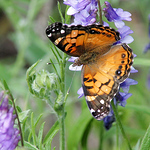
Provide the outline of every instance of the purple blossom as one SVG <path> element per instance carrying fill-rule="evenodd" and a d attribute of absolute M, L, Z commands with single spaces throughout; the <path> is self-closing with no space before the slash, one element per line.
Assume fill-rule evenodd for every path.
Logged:
<path fill-rule="evenodd" d="M 1 92 L 0 95 L 0 104 L 1 102 L 0 107 L 0 149 L 3 150 L 14 150 L 18 144 L 18 143 L 20 140 L 19 130 L 16 128 L 14 128 L 14 122 L 16 117 L 17 116 L 13 115 L 13 108 L 11 107 L 9 107 L 8 102 L 8 96 L 7 96 L 3 98 L 4 94 L 4 92 Z"/>
<path fill-rule="evenodd" d="M 126 100 L 131 96 L 133 95 L 130 93 L 126 93 L 120 92 L 115 96 L 116 100 L 120 106 L 125 107 L 126 103 L 127 103 Z"/>
<path fill-rule="evenodd" d="M 78 98 L 80 98 L 84 96 L 83 88 L 81 87 L 77 92 L 77 94 L 79 94 Z"/>
<path fill-rule="evenodd" d="M 65 4 L 71 6 L 68 10 L 67 13 L 69 15 L 73 15 L 74 17 L 74 22 L 73 24 L 77 25 L 75 24 L 87 25 L 92 24 L 96 22 L 97 9 L 97 0 L 65 0 L 64 3 Z"/>
<path fill-rule="evenodd" d="M 131 15 L 129 12 L 125 11 L 122 10 L 124 9 L 118 8 L 119 9 L 112 8 L 112 7 L 109 2 L 105 1 L 106 8 L 103 9 L 105 16 L 109 22 L 114 22 L 116 27 L 118 28 L 122 28 L 125 24 L 122 20 L 130 21 L 133 19 L 129 18 L 132 16 Z"/>
<path fill-rule="evenodd" d="M 137 70 L 132 66 L 131 65 L 131 69 L 130 73 L 137 73 L 139 71 Z M 135 55 L 134 57 L 136 57 Z"/>
<path fill-rule="evenodd" d="M 120 84 L 120 86 L 125 93 L 128 93 L 130 85 L 136 85 L 138 82 L 132 79 L 128 78 L 124 81 L 124 82 Z"/>
<path fill-rule="evenodd" d="M 118 28 L 118 32 L 120 33 L 121 39 L 118 41 L 122 43 L 127 43 L 128 44 L 133 42 L 134 41 L 133 37 L 128 34 L 132 34 L 134 32 L 129 28 L 131 27 L 125 26 L 121 27 L 123 28 Z"/>
<path fill-rule="evenodd" d="M 115 117 L 112 107 L 110 107 L 110 111 L 108 115 L 108 116 L 103 119 L 104 125 L 107 131 L 108 130 L 111 128 L 113 122 L 115 122 Z"/>
<path fill-rule="evenodd" d="M 144 53 L 146 53 L 149 49 L 150 51 L 150 40 L 149 43 L 145 46 Z M 150 39 L 150 13 L 149 15 L 149 41 Z"/>

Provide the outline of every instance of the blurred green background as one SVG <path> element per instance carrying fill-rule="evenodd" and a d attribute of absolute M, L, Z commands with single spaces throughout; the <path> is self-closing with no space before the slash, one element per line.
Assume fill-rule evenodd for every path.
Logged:
<path fill-rule="evenodd" d="M 34 63 L 38 60 L 42 60 L 38 65 L 37 70 L 46 69 L 50 72 L 54 72 L 52 65 L 45 64 L 50 61 L 50 57 L 55 63 L 56 61 L 50 48 L 51 43 L 46 36 L 45 30 L 50 20 L 48 16 L 52 16 L 57 21 L 61 21 L 58 11 L 56 0 L 0 0 L 0 79 L 5 79 L 8 84 L 13 95 L 16 99 L 16 103 L 23 111 L 29 109 L 34 112 L 35 118 L 41 114 L 43 115 L 39 124 L 45 121 L 44 133 L 46 134 L 57 119 L 47 104 L 34 96 L 29 92 L 26 80 L 26 70 Z M 150 51 L 145 54 L 143 52 L 145 46 L 150 40 L 148 36 L 148 16 L 150 13 L 150 0 L 112 0 L 111 3 L 114 8 L 121 8 L 132 13 L 132 21 L 126 23 L 134 32 L 132 35 L 135 41 L 129 45 L 137 56 L 135 59 L 135 65 L 133 65 L 139 72 L 135 74 L 131 74 L 130 78 L 138 81 L 138 85 L 131 86 L 129 92 L 133 94 L 127 101 L 127 104 L 125 108 L 119 107 L 118 109 L 120 117 L 132 147 L 136 145 L 138 141 L 142 139 L 150 122 L 150 89 L 147 88 L 147 78 L 150 71 L 150 64 L 139 63 L 139 59 L 150 59 Z M 84 98 L 78 99 L 77 90 L 81 87 L 80 76 L 80 72 L 76 72 L 76 73 L 72 80 L 73 73 L 68 68 L 70 64 L 68 61 L 65 74 L 66 82 L 66 90 L 72 81 L 72 83 L 68 99 L 67 98 L 66 110 L 67 114 L 65 122 L 66 128 L 66 141 L 68 149 L 74 144 L 80 145 L 84 139 L 88 137 L 88 145 L 89 149 L 97 149 L 101 139 L 99 136 L 102 131 L 103 133 L 103 145 L 104 149 L 116 149 L 115 145 L 116 137 L 115 132 L 116 130 L 115 123 L 109 131 L 105 131 L 105 129 L 100 127 L 102 123 L 95 120 L 89 122 L 85 122 L 82 117 L 81 113 L 84 112 L 87 119 L 92 116 L 91 115 L 88 109 Z M 58 135 L 56 135 L 52 143 L 58 150 L 59 144 Z M 120 143 L 122 146 L 122 150 L 127 149 L 127 145 L 120 134 Z M 62 0 L 60 1 L 62 13 L 64 14 L 66 6 L 64 5 Z M 54 66 L 58 67 L 57 64 Z"/>

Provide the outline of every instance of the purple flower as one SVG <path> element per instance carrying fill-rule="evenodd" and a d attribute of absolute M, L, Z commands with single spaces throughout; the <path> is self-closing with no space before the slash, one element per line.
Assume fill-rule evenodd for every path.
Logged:
<path fill-rule="evenodd" d="M 97 9 L 97 0 L 65 0 L 64 3 L 65 4 L 71 6 L 68 10 L 67 13 L 69 15 L 73 15 L 74 17 L 74 23 L 72 24 L 76 24 L 87 25 L 92 24 L 96 22 L 96 15 L 98 10 Z"/>
<path fill-rule="evenodd" d="M 120 92 L 116 95 L 115 99 L 116 97 L 116 100 L 120 106 L 125 107 L 126 103 L 127 103 L 126 100 L 131 96 L 133 95 L 130 93 L 124 93 Z"/>
<path fill-rule="evenodd" d="M 132 34 L 134 32 L 129 28 L 131 27 L 125 26 L 121 27 L 123 28 L 118 28 L 118 32 L 120 33 L 121 39 L 118 41 L 122 43 L 127 43 L 128 44 L 133 42 L 134 41 L 133 37 L 128 34 Z"/>
<path fill-rule="evenodd" d="M 108 116 L 103 119 L 104 125 L 107 131 L 108 130 L 111 128 L 113 122 L 115 122 L 115 117 L 112 107 L 110 107 L 110 111 L 108 115 Z"/>
<path fill-rule="evenodd" d="M 0 104 L 1 102 L 0 109 L 0 149 L 3 150 L 14 150 L 18 144 L 18 143 L 20 140 L 19 130 L 16 128 L 14 128 L 14 122 L 16 117 L 17 116 L 13 115 L 13 108 L 11 107 L 9 107 L 8 102 L 8 96 L 7 96 L 3 98 L 4 92 L 1 92 L 0 95 Z"/>
<path fill-rule="evenodd" d="M 145 46 L 144 53 L 146 53 L 149 49 L 150 51 L 150 40 L 149 43 Z M 149 41 L 150 39 L 150 13 L 149 15 Z"/>
<path fill-rule="evenodd" d="M 125 11 L 122 10 L 124 9 L 118 8 L 119 9 L 112 8 L 112 7 L 109 2 L 105 1 L 106 8 L 103 9 L 105 16 L 109 22 L 114 22 L 116 27 L 119 28 L 121 28 L 125 25 L 123 21 L 121 20 L 131 21 L 131 14 L 129 12 Z"/>
<path fill-rule="evenodd" d="M 120 84 L 120 86 L 125 93 L 128 93 L 130 85 L 136 85 L 138 82 L 132 79 L 128 78 L 124 81 L 124 82 Z"/>
<path fill-rule="evenodd" d="M 81 87 L 77 92 L 77 94 L 79 94 L 78 98 L 80 98 L 84 96 L 83 88 Z"/>

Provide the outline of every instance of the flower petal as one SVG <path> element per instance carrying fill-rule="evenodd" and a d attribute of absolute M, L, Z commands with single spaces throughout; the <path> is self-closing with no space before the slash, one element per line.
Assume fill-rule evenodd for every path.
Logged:
<path fill-rule="evenodd" d="M 81 71 L 82 67 L 82 65 L 80 66 L 73 66 L 73 65 L 72 63 L 69 67 L 69 70 L 74 71 Z"/>
<path fill-rule="evenodd" d="M 67 11 L 67 15 L 73 15 L 79 12 L 77 11 L 79 10 L 77 10 L 72 7 L 70 7 Z"/>
<path fill-rule="evenodd" d="M 77 92 L 77 94 L 79 94 L 78 98 L 80 98 L 84 96 L 83 88 L 81 87 Z"/>

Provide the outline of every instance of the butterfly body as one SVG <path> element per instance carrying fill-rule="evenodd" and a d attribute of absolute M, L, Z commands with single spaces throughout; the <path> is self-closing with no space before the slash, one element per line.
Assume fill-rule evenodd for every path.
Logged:
<path fill-rule="evenodd" d="M 73 56 L 78 57 L 73 65 L 74 66 L 78 66 L 83 65 L 81 75 L 82 86 L 87 103 L 91 113 L 97 120 L 100 120 L 107 116 L 110 110 L 110 103 L 113 98 L 119 90 L 119 85 L 128 77 L 130 73 L 130 69 L 133 62 L 133 56 L 131 48 L 124 43 L 120 44 L 114 45 L 120 38 L 119 32 L 115 31 L 115 30 L 108 27 L 103 27 L 105 26 L 95 24 L 87 26 L 80 26 L 82 25 L 72 26 L 63 25 L 60 23 L 54 23 L 46 28 L 46 33 L 48 37 L 56 46 L 69 55 Z"/>

